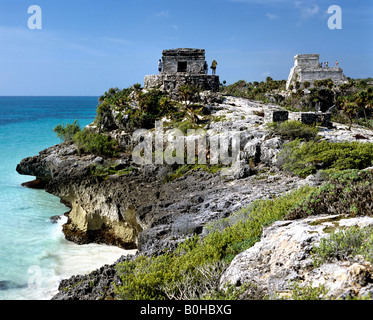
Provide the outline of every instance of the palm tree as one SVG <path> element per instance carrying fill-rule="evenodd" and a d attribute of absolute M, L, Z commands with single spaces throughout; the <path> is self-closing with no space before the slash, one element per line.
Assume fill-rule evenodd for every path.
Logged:
<path fill-rule="evenodd" d="M 366 91 L 361 91 L 354 95 L 354 101 L 360 111 L 363 111 L 365 119 L 366 121 L 367 119 L 367 112 L 366 114 L 368 96 Z"/>
<path fill-rule="evenodd" d="M 352 125 L 353 121 L 353 118 L 356 114 L 357 110 L 357 106 L 355 102 L 350 102 L 348 98 L 344 98 L 342 102 L 342 110 L 343 112 L 349 120 L 349 129 L 347 130 L 351 130 Z"/>
<path fill-rule="evenodd" d="M 197 111 L 192 108 L 191 105 L 196 99 L 196 94 L 198 93 L 198 89 L 191 86 L 187 84 L 188 85 L 182 86 L 179 88 L 179 92 L 184 102 L 185 110 L 186 112 L 190 117 L 192 123 L 197 123 L 199 120 L 198 115 L 204 107 L 201 108 Z"/>
<path fill-rule="evenodd" d="M 171 108 L 173 104 L 172 105 L 172 100 L 168 97 L 164 97 L 164 96 L 160 98 L 159 102 L 160 106 L 162 109 L 163 113 L 168 113 L 168 112 Z"/>
<path fill-rule="evenodd" d="M 196 89 L 187 84 L 184 86 L 182 86 L 179 88 L 179 92 L 183 100 L 185 107 L 188 108 L 190 104 L 194 101 L 194 97 L 196 93 Z"/>

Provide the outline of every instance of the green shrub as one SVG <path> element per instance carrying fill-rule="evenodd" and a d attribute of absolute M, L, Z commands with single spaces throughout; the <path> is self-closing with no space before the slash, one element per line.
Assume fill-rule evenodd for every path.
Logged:
<path fill-rule="evenodd" d="M 318 128 L 316 127 L 307 125 L 295 120 L 286 121 L 281 123 L 274 122 L 267 124 L 267 127 L 273 135 L 278 135 L 286 140 L 292 140 L 299 139 L 312 140 L 316 138 L 318 134 Z"/>
<path fill-rule="evenodd" d="M 328 181 L 321 186 L 315 189 L 300 201 L 299 205 L 290 210 L 285 219 L 290 220 L 304 218 L 310 215 L 329 214 L 348 215 L 352 216 L 363 215 L 372 215 L 373 211 L 373 171 L 346 170 L 341 172 L 330 170 L 324 173 Z"/>
<path fill-rule="evenodd" d="M 141 128 L 149 129 L 154 128 L 155 120 L 159 120 L 166 115 L 172 118 L 178 111 L 173 101 L 158 90 L 152 90 L 145 92 L 141 91 L 140 84 L 134 84 L 132 87 L 121 90 L 114 88 L 109 89 L 104 95 L 100 97 L 96 114 L 96 123 L 100 128 L 105 122 L 105 118 L 112 115 L 107 113 L 112 109 L 118 112 L 116 116 L 116 120 L 126 119 L 126 122 L 122 124 L 126 126 L 130 129 Z"/>
<path fill-rule="evenodd" d="M 340 260 L 352 260 L 356 255 L 361 255 L 369 262 L 373 263 L 373 227 L 371 226 L 361 228 L 357 226 L 353 226 L 339 231 L 332 234 L 326 238 L 322 238 L 319 245 L 313 247 L 312 252 L 314 263 L 316 267 L 326 262 L 330 262 L 335 259 Z"/>
<path fill-rule="evenodd" d="M 286 86 L 286 80 L 274 80 L 268 76 L 266 81 L 256 82 L 258 81 L 252 82 L 248 82 L 241 80 L 235 83 L 222 87 L 222 92 L 226 94 L 241 97 L 257 100 L 264 102 L 268 102 L 268 98 L 265 93 L 270 93 L 275 92 L 279 90 L 284 90 Z M 280 96 L 275 94 L 273 97 Z"/>
<path fill-rule="evenodd" d="M 226 227 L 218 229 L 212 224 L 206 237 L 195 236 L 187 240 L 178 247 L 175 252 L 169 253 L 154 257 L 137 256 L 134 261 L 125 261 L 117 265 L 118 274 L 122 280 L 122 285 L 115 288 L 120 299 L 166 299 L 171 295 L 180 295 L 181 282 L 187 278 L 194 284 L 204 281 L 198 271 L 204 266 L 222 262 L 229 262 L 239 253 L 255 244 L 260 238 L 263 226 L 283 218 L 298 202 L 313 189 L 309 187 L 304 187 L 273 200 L 260 200 L 256 201 L 246 209 L 232 215 L 238 214 L 243 219 L 226 218 Z M 224 291 L 214 292 L 213 296 L 224 296 Z M 205 297 L 202 290 L 199 298 Z M 195 273 L 191 281 L 190 273 Z"/>
<path fill-rule="evenodd" d="M 85 129 L 75 134 L 73 141 L 76 143 L 79 150 L 85 153 L 112 157 L 116 155 L 118 148 L 118 144 L 116 140 L 111 139 L 106 135 L 89 131 Z"/>
<path fill-rule="evenodd" d="M 176 260 L 171 254 L 165 254 L 151 258 L 143 256 L 139 256 L 133 261 L 127 261 L 117 264 L 116 268 L 123 285 L 115 287 L 116 292 L 120 299 L 127 300 L 161 300 L 165 299 L 165 293 L 161 291 L 161 286 L 165 283 L 173 281 L 175 276 L 173 272 L 177 267 L 175 264 Z"/>
<path fill-rule="evenodd" d="M 292 284 L 291 290 L 291 294 L 290 299 L 293 300 L 312 300 L 312 301 L 325 299 L 328 292 L 328 291 L 323 284 L 317 287 L 315 287 L 311 284 L 307 286 L 303 286 L 299 285 L 300 284 L 296 282 Z"/>
<path fill-rule="evenodd" d="M 372 165 L 373 161 L 373 144 L 369 143 L 350 142 L 336 143 L 330 143 L 325 141 L 317 142 L 312 141 L 306 142 L 297 139 L 284 145 L 284 149 L 279 154 L 277 158 L 278 165 L 284 169 L 291 172 L 296 175 L 303 177 L 316 173 L 317 170 L 322 169 L 334 169 L 338 170 L 355 169 L 363 169 Z"/>
<path fill-rule="evenodd" d="M 58 125 L 52 130 L 57 133 L 57 137 L 61 138 L 64 142 L 71 141 L 73 140 L 74 135 L 81 131 L 81 129 L 78 123 L 77 124 L 77 120 L 76 120 L 71 124 L 66 124 Z"/>

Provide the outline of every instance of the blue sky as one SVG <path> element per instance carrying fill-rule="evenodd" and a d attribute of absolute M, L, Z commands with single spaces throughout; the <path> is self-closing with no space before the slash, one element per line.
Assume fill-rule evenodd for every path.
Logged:
<path fill-rule="evenodd" d="M 295 55 L 301 53 L 320 53 L 320 61 L 328 61 L 332 66 L 337 58 L 346 76 L 356 78 L 373 76 L 373 0 L 312 0 L 308 1 L 282 0 L 108 0 L 103 1 L 89 0 L 0 0 L 0 95 L 100 95 L 110 87 L 124 88 L 136 83 L 143 83 L 144 75 L 157 73 L 157 62 L 164 49 L 185 47 L 206 49 L 206 58 L 209 63 L 215 58 L 218 62 L 218 72 L 221 81 L 226 80 L 228 84 L 240 80 L 263 81 L 268 75 L 277 80 L 287 78 Z M 26 11 L 30 5 L 39 5 L 42 10 L 42 30 L 29 30 L 27 23 L 30 16 Z M 339 5 L 342 10 L 342 30 L 332 30 L 328 28 L 328 19 L 332 16 L 326 12 L 331 5 Z"/>

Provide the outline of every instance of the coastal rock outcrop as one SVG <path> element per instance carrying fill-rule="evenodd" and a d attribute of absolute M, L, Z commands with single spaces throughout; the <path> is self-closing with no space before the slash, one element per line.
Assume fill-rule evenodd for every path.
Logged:
<path fill-rule="evenodd" d="M 46 191 L 58 197 L 70 208 L 68 221 L 63 228 L 66 238 L 77 243 L 97 242 L 120 246 L 124 248 L 147 250 L 151 248 L 163 248 L 176 243 L 188 232 L 200 233 L 206 223 L 212 220 L 221 218 L 257 199 L 272 197 L 296 187 L 303 180 L 296 177 L 290 177 L 276 168 L 276 157 L 285 141 L 278 137 L 270 135 L 266 126 L 266 114 L 271 114 L 280 107 L 270 104 L 263 104 L 247 99 L 226 96 L 222 103 L 206 106 L 216 121 L 212 121 L 204 127 L 206 136 L 229 135 L 239 134 L 240 150 L 240 159 L 228 170 L 222 170 L 213 174 L 204 171 L 200 168 L 165 184 L 165 179 L 171 170 L 170 165 L 136 165 L 129 154 L 122 154 L 113 159 L 91 155 L 80 155 L 76 146 L 72 143 L 62 143 L 42 151 L 36 156 L 23 159 L 17 167 L 17 173 L 36 177 L 39 185 L 42 184 Z M 358 136 L 366 137 L 365 142 L 371 141 L 372 133 L 356 127 L 351 130 L 339 125 L 338 130 L 324 127 L 319 134 L 326 140 L 335 141 L 356 141 Z M 108 133 L 119 141 L 122 146 L 132 146 L 132 135 L 123 128 L 111 108 L 101 117 L 111 119 Z M 98 167 L 114 167 L 114 174 L 101 175 L 94 171 Z M 126 174 L 121 174 L 119 169 L 124 169 Z"/>
<path fill-rule="evenodd" d="M 63 227 L 66 238 L 80 244 L 94 242 L 120 246 L 127 249 L 138 248 L 145 250 L 156 247 L 166 247 L 179 240 L 188 232 L 200 233 L 205 223 L 223 217 L 256 199 L 273 196 L 294 187 L 299 179 L 282 176 L 270 183 L 259 183 L 252 177 L 253 171 L 249 164 L 252 156 L 259 162 L 272 164 L 275 156 L 281 146 L 281 140 L 266 140 L 267 134 L 262 117 L 254 114 L 259 105 L 244 99 L 227 98 L 225 102 L 215 106 L 208 106 L 217 119 L 224 117 L 225 121 L 213 121 L 205 127 L 206 135 L 213 136 L 229 133 L 229 135 L 240 134 L 240 142 L 243 158 L 229 170 L 222 170 L 214 174 L 205 172 L 201 169 L 191 171 L 186 175 L 165 184 L 165 178 L 172 168 L 168 165 L 136 165 L 129 154 L 121 154 L 116 159 L 80 154 L 74 143 L 62 143 L 42 151 L 36 156 L 23 159 L 17 167 L 18 173 L 35 177 L 43 183 L 46 191 L 60 198 L 70 209 L 67 222 Z M 111 109 L 101 116 L 109 125 L 106 129 L 111 136 L 119 140 L 122 146 L 132 146 L 132 137 L 116 120 L 116 116 Z M 114 167 L 115 174 L 100 175 L 94 169 L 98 167 Z M 254 149 L 249 145 L 255 140 L 259 144 Z M 126 171 L 123 175 L 119 169 Z"/>
<path fill-rule="evenodd" d="M 140 253 L 150 255 L 173 249 L 186 238 L 194 234 L 204 234 L 204 227 L 208 222 L 225 217 L 259 199 L 271 199 L 306 184 L 313 185 L 319 182 L 312 176 L 304 180 L 279 170 L 275 164 L 277 155 L 286 141 L 270 134 L 266 125 L 265 115 L 279 109 L 276 105 L 260 103 L 242 98 L 226 97 L 221 101 L 205 106 L 214 118 L 203 128 L 208 136 L 228 134 L 228 138 L 239 132 L 240 152 L 240 161 L 236 161 L 232 167 L 213 172 L 208 172 L 198 167 L 178 177 L 168 179 L 173 170 L 172 165 L 160 164 L 137 165 L 128 153 L 121 153 L 115 158 L 80 154 L 74 143 L 62 143 L 42 151 L 36 156 L 23 159 L 17 167 L 17 173 L 36 177 L 38 182 L 43 184 L 46 191 L 60 198 L 69 208 L 68 221 L 62 228 L 67 239 L 82 244 L 93 242 L 114 245 L 127 249 L 138 249 Z M 306 281 L 311 278 L 309 252 L 311 244 L 323 235 L 322 230 L 288 221 L 277 223 L 266 229 L 264 238 L 252 250 L 238 255 L 222 278 L 222 283 L 232 282 L 237 285 L 246 281 L 253 281 L 268 292 L 289 290 L 288 280 L 300 279 Z M 114 265 L 107 266 L 93 274 L 75 277 L 62 282 L 57 299 L 93 299 L 102 298 L 102 290 L 90 288 L 91 280 L 101 288 L 108 287 L 105 297 L 113 297 L 113 284 L 117 281 Z M 101 118 L 105 133 L 116 139 L 121 147 L 132 146 L 132 136 L 111 108 Z M 368 137 L 363 141 L 370 142 L 373 137 L 370 132 L 357 128 L 350 131 L 341 126 L 339 130 L 324 127 L 319 135 L 327 141 L 357 141 L 356 135 Z M 294 227 L 284 235 L 285 241 L 275 232 Z M 98 168 L 113 168 L 113 172 L 102 174 Z M 65 292 L 64 287 L 73 287 L 80 290 Z M 337 296 L 343 294 L 347 289 L 335 290 Z M 348 271 L 363 270 L 364 264 Z M 299 240 L 292 240 L 293 234 L 299 236 Z M 273 236 L 271 244 L 264 242 Z M 268 264 L 273 260 L 272 272 Z M 251 262 L 256 266 L 251 268 Z"/>
<path fill-rule="evenodd" d="M 272 172 L 268 171 L 261 173 L 260 177 L 245 173 L 248 169 L 244 164 L 235 171 L 237 178 L 222 173 L 212 174 L 199 169 L 193 170 L 186 175 L 166 183 L 164 179 L 168 171 L 167 166 L 159 166 L 151 165 L 139 167 L 124 175 L 115 174 L 104 177 L 92 174 L 92 163 L 101 162 L 97 157 L 70 155 L 66 162 L 62 161 L 71 147 L 63 144 L 41 152 L 39 156 L 25 159 L 16 167 L 19 173 L 33 175 L 43 174 L 38 177 L 46 182 L 46 191 L 61 198 L 63 202 L 69 204 L 68 222 L 63 227 L 66 238 L 80 244 L 94 242 L 115 245 L 128 249 L 137 248 L 144 251 L 152 249 L 160 250 L 174 245 L 187 234 L 201 233 L 204 225 L 211 220 L 222 218 L 260 198 L 270 198 L 297 187 L 302 179 L 281 174 L 274 167 Z"/>
<path fill-rule="evenodd" d="M 230 283 L 239 287 L 245 283 L 250 283 L 255 285 L 257 289 L 272 297 L 288 296 L 295 283 L 299 283 L 303 286 L 311 286 L 316 287 L 323 285 L 327 291 L 327 297 L 344 299 L 348 297 L 367 296 L 373 293 L 373 266 L 362 258 L 358 258 L 354 261 L 348 261 L 338 260 L 323 264 L 316 268 L 313 264 L 311 249 L 320 243 L 320 239 L 329 235 L 331 230 L 337 231 L 344 227 L 356 225 L 360 227 L 373 226 L 373 218 L 366 217 L 349 218 L 335 215 L 337 216 L 316 216 L 305 219 L 292 221 L 278 221 L 263 229 L 261 240 L 249 249 L 236 256 L 221 278 L 221 285 Z"/>

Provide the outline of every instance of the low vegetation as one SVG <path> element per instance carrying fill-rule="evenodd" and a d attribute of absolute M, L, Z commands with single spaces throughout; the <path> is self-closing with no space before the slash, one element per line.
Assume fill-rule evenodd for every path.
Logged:
<path fill-rule="evenodd" d="M 72 124 L 60 124 L 56 126 L 53 130 L 57 135 L 57 137 L 64 141 L 64 142 L 68 142 L 73 140 L 75 135 L 81 131 L 81 129 L 76 119 Z"/>
<path fill-rule="evenodd" d="M 325 169 L 345 170 L 348 169 L 363 169 L 373 165 L 373 144 L 369 143 L 352 142 L 334 143 L 323 141 L 318 142 L 314 141 L 307 142 L 297 139 L 284 145 L 283 149 L 279 154 L 277 158 L 278 165 L 283 169 L 301 177 L 307 177 L 308 175 L 315 174 L 318 170 Z"/>
<path fill-rule="evenodd" d="M 252 246 L 259 240 L 263 226 L 283 218 L 298 202 L 302 198 L 310 192 L 313 188 L 305 187 L 273 200 L 258 200 L 248 207 L 234 214 L 229 218 L 222 220 L 220 224 L 214 223 L 209 226 L 209 234 L 205 237 L 195 236 L 187 240 L 179 246 L 175 252 L 168 252 L 155 257 L 138 256 L 132 261 L 126 261 L 117 265 L 117 270 L 123 284 L 115 288 L 120 299 L 167 299 L 171 296 L 180 297 L 185 287 L 191 287 L 196 291 L 195 299 L 208 299 L 218 297 L 225 299 L 231 297 L 236 298 L 239 292 L 221 290 L 216 287 L 212 290 L 200 290 L 199 283 L 205 281 L 203 273 L 197 271 L 203 269 L 211 269 L 214 265 L 220 275 L 223 271 L 225 263 L 230 262 L 234 256 Z M 185 276 L 193 273 L 192 277 Z"/>
<path fill-rule="evenodd" d="M 183 125 L 185 128 L 185 123 L 189 123 L 192 128 L 201 121 L 200 120 L 205 108 L 199 104 L 199 91 L 195 88 L 188 85 L 179 88 L 179 100 L 172 100 L 168 95 L 158 90 L 142 91 L 140 84 L 136 84 L 131 87 L 121 90 L 118 88 L 111 88 L 103 95 L 99 99 L 99 104 L 97 108 L 96 124 L 101 129 L 108 121 L 107 117 L 110 115 L 109 109 L 116 113 L 116 119 L 127 129 L 133 130 L 138 129 L 149 129 L 154 128 L 155 120 L 166 119 L 175 128 L 174 124 Z"/>
<path fill-rule="evenodd" d="M 325 112 L 334 106 L 333 111 L 333 121 L 351 125 L 356 124 L 362 125 L 373 129 L 373 97 L 372 78 L 362 79 L 354 79 L 348 78 L 350 82 L 337 86 L 331 79 L 317 80 L 312 83 L 306 81 L 302 85 L 299 81 L 294 85 L 289 86 L 290 91 L 286 91 L 286 80 L 274 80 L 270 77 L 266 77 L 266 81 L 258 82 L 248 82 L 241 80 L 233 84 L 227 86 L 223 86 L 221 90 L 225 94 L 247 98 L 260 101 L 264 103 L 275 103 L 291 111 L 312 111 L 319 110 Z"/>
<path fill-rule="evenodd" d="M 289 211 L 285 219 L 291 220 L 296 219 L 305 218 L 311 215 L 332 214 L 356 216 L 369 215 L 373 215 L 373 170 L 362 171 L 356 170 L 330 170 L 321 173 L 322 177 L 326 182 L 302 199 L 298 206 Z"/>
<path fill-rule="evenodd" d="M 74 141 L 78 148 L 79 152 L 83 153 L 92 154 L 103 156 L 113 157 L 117 155 L 118 145 L 117 141 L 104 134 L 92 132 L 84 128 L 83 130 L 74 135 L 73 141 Z"/>
<path fill-rule="evenodd" d="M 354 226 L 352 227 L 346 228 L 332 234 L 326 238 L 322 238 L 319 245 L 314 247 L 312 251 L 314 263 L 316 267 L 321 265 L 321 264 L 335 260 L 353 261 L 355 257 L 359 255 L 371 263 L 373 263 L 373 226 L 364 227 Z"/>
<path fill-rule="evenodd" d="M 257 82 L 259 81 L 249 82 L 244 81 L 246 80 L 241 80 L 233 84 L 227 86 L 223 86 L 221 90 L 224 94 L 235 96 L 238 96 L 254 100 L 261 101 L 265 103 L 271 102 L 268 93 L 273 93 L 274 99 L 278 99 L 282 101 L 283 98 L 280 95 L 276 96 L 276 93 L 286 89 L 286 80 L 274 80 L 270 77 L 266 77 L 266 81 Z"/>
<path fill-rule="evenodd" d="M 303 139 L 308 141 L 316 139 L 318 135 L 318 128 L 314 126 L 307 125 L 295 120 L 286 121 L 281 123 L 275 122 L 267 124 L 268 129 L 273 135 L 277 135 L 284 139 L 284 140 L 288 140 Z"/>
<path fill-rule="evenodd" d="M 54 128 L 54 130 L 61 139 L 66 142 L 73 142 L 77 146 L 79 153 L 93 154 L 103 156 L 107 156 L 112 157 L 116 155 L 118 150 L 118 145 L 117 141 L 104 134 L 98 133 L 85 128 L 81 130 L 76 120 L 73 124 L 59 125 Z"/>
<path fill-rule="evenodd" d="M 165 176 L 165 183 L 170 182 L 185 175 L 194 170 L 200 170 L 213 174 L 215 174 L 225 166 L 218 164 L 219 165 L 189 164 L 185 164 L 183 165 L 175 165 L 176 168 Z"/>
<path fill-rule="evenodd" d="M 117 166 L 108 166 L 96 165 L 92 165 L 91 168 L 91 174 L 97 176 L 104 177 L 102 178 L 106 179 L 111 175 L 126 175 L 134 171 L 136 171 L 136 168 L 131 166 L 121 169 L 117 169 Z"/>

